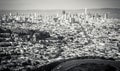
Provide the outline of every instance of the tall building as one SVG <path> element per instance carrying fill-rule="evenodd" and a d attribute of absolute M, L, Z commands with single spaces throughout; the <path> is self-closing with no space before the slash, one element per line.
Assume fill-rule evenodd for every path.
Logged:
<path fill-rule="evenodd" d="M 85 8 L 85 12 L 84 12 L 87 16 L 87 8 Z"/>
<path fill-rule="evenodd" d="M 108 13 L 104 14 L 104 19 L 107 19 L 108 17 Z"/>
<path fill-rule="evenodd" d="M 62 14 L 65 14 L 66 13 L 64 9 L 62 12 Z"/>

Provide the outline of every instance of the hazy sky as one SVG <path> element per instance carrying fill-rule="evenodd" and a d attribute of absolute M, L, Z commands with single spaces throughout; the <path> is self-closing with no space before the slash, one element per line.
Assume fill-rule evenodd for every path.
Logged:
<path fill-rule="evenodd" d="M 88 8 L 120 8 L 120 0 L 0 0 L 0 9 L 18 9 L 16 10 L 21 9 L 73 9 Z"/>

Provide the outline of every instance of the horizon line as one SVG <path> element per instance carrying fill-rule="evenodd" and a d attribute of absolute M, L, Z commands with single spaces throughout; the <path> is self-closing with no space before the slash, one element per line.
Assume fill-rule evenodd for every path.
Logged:
<path fill-rule="evenodd" d="M 0 9 L 1 10 L 75 10 L 88 9 L 120 9 L 120 8 L 77 8 L 75 9 Z"/>

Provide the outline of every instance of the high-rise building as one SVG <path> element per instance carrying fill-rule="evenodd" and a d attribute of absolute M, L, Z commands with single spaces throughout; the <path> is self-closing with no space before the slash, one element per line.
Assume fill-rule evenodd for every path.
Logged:
<path fill-rule="evenodd" d="M 66 13 L 64 9 L 62 12 L 62 14 L 65 14 Z"/>
<path fill-rule="evenodd" d="M 85 14 L 87 14 L 87 8 L 85 8 Z"/>

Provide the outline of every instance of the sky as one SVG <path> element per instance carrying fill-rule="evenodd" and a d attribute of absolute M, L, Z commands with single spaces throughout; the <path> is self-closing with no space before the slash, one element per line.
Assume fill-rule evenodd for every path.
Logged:
<path fill-rule="evenodd" d="M 89 8 L 120 8 L 120 0 L 0 0 L 0 9 L 9 9 L 22 10 L 37 9 L 74 9 Z"/>

